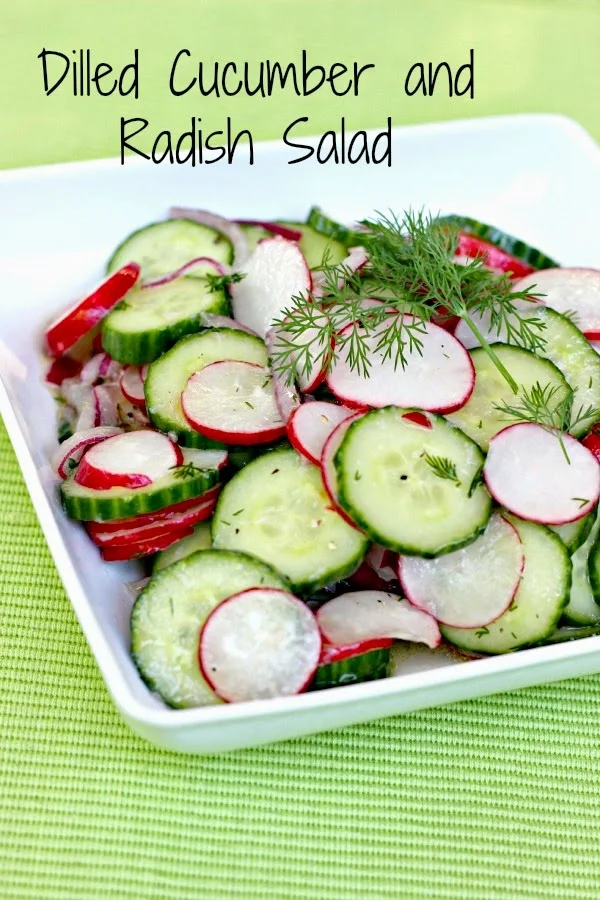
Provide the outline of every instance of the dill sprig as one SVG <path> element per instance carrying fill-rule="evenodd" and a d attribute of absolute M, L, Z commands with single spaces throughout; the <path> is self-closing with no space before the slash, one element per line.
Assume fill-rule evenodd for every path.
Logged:
<path fill-rule="evenodd" d="M 209 292 L 213 293 L 217 293 L 228 290 L 231 285 L 238 283 L 245 277 L 245 273 L 234 272 L 229 274 L 221 275 L 206 273 L 204 277 L 207 283 Z"/>
<path fill-rule="evenodd" d="M 541 384 L 537 382 L 528 389 L 522 387 L 518 395 L 519 402 L 512 405 L 506 403 L 494 404 L 494 408 L 508 419 L 517 422 L 527 422 L 539 425 L 546 431 L 557 436 L 566 461 L 570 461 L 563 439 L 563 435 L 570 432 L 584 421 L 594 421 L 600 418 L 600 409 L 590 405 L 586 407 L 580 406 L 576 411 L 574 405 L 576 389 L 557 384 Z"/>
<path fill-rule="evenodd" d="M 424 456 L 425 461 L 437 477 L 454 482 L 458 486 L 462 485 L 457 475 L 455 464 L 448 458 L 437 456 L 430 454 L 426 451 Z"/>
<path fill-rule="evenodd" d="M 464 320 L 516 394 L 518 385 L 497 356 L 476 322 L 483 315 L 489 319 L 491 333 L 506 334 L 506 340 L 533 352 L 544 349 L 543 321 L 517 308 L 516 301 L 531 300 L 531 290 L 515 292 L 508 276 L 499 276 L 485 268 L 485 261 L 478 257 L 461 266 L 454 262 L 459 233 L 458 227 L 439 223 L 428 214 L 407 212 L 403 218 L 377 213 L 377 218 L 363 221 L 363 241 L 369 262 L 358 272 L 343 264 L 333 265 L 327 256 L 319 268 L 322 297 L 301 294 L 294 297 L 274 325 L 280 333 L 273 356 L 274 367 L 291 381 L 300 373 L 306 374 L 317 364 L 329 371 L 335 359 L 343 354 L 351 369 L 366 377 L 370 374 L 373 351 L 404 369 L 411 354 L 422 350 L 422 337 L 426 325 L 432 318 L 456 316 Z M 364 304 L 370 299 L 382 300 L 383 304 Z"/>
<path fill-rule="evenodd" d="M 205 471 L 192 462 L 189 462 L 184 464 L 170 467 L 175 477 L 179 479 L 186 479 L 195 477 Z"/>

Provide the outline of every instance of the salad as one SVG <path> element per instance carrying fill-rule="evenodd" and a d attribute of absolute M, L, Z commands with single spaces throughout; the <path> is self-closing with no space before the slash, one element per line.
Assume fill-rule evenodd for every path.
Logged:
<path fill-rule="evenodd" d="M 112 253 L 102 285 L 50 323 L 43 340 L 51 361 L 46 376 L 57 401 L 59 445 L 53 462 L 66 515 L 81 522 L 106 563 L 141 559 L 147 569 L 131 613 L 131 653 L 143 681 L 171 707 L 185 707 L 268 698 L 387 677 L 396 642 L 421 643 L 434 652 L 450 647 L 467 659 L 600 633 L 600 353 L 600 271 L 566 267 L 496 228 L 463 216 L 379 215 L 347 228 L 313 207 L 306 222 L 233 221 L 203 210 L 179 209 L 128 236 Z"/>

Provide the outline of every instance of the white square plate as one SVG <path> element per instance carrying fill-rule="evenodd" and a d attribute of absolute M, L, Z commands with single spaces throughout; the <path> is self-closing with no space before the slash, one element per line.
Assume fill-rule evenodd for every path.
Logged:
<path fill-rule="evenodd" d="M 123 583 L 137 576 L 136 564 L 104 565 L 82 529 L 63 516 L 48 459 L 55 445 L 55 416 L 52 400 L 43 383 L 39 345 L 43 327 L 54 314 L 99 279 L 110 252 L 128 232 L 163 215 L 170 205 L 202 206 L 231 216 L 300 219 L 314 202 L 343 222 L 363 217 L 377 210 L 420 208 L 471 215 L 512 232 L 566 264 L 599 266 L 598 213 L 600 206 L 600 150 L 577 124 L 555 116 L 518 116 L 396 129 L 393 135 L 393 166 L 289 164 L 290 150 L 275 142 L 257 145 L 252 169 L 241 155 L 232 165 L 193 168 L 152 164 L 139 160 L 94 162 L 0 172 L 1 239 L 0 244 L 0 406 L 39 519 L 70 600 L 115 703 L 133 730 L 161 747 L 188 752 L 214 752 L 257 745 L 430 706 L 593 672 L 600 671 L 600 636 L 467 663 L 450 663 L 445 657 L 423 669 L 423 659 L 408 663 L 406 673 L 386 680 L 276 700 L 189 710 L 168 710 L 144 687 L 129 656 L 128 620 L 132 599 Z"/>

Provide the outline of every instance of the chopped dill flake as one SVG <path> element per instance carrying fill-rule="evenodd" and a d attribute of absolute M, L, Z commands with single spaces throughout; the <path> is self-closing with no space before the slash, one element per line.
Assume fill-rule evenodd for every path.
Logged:
<path fill-rule="evenodd" d="M 427 464 L 432 470 L 435 475 L 440 478 L 452 481 L 459 487 L 461 483 L 456 472 L 456 466 L 450 459 L 432 455 L 425 451 L 424 457 Z"/>

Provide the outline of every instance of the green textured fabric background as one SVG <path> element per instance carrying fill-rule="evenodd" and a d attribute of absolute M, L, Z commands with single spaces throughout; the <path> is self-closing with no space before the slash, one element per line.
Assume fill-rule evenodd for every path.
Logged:
<path fill-rule="evenodd" d="M 0 898 L 222 900 L 232 897 L 321 900 L 444 898 L 571 900 L 600 897 L 597 856 L 600 837 L 600 677 L 591 677 L 391 719 L 299 741 L 211 758 L 178 756 L 155 749 L 131 734 L 115 712 L 56 575 L 4 430 L 0 424 Z M 557 111 L 573 116 L 599 139 L 600 5 L 596 0 L 452 0 L 371 0 L 272 0 L 204 2 L 16 0 L 3 5 L 0 21 L 0 168 L 116 154 L 119 115 L 145 115 L 162 127 L 200 114 L 210 126 L 229 114 L 260 137 L 275 137 L 292 117 L 309 115 L 309 131 L 321 132 L 344 113 L 351 127 L 376 126 L 392 114 L 395 124 L 514 111 Z M 229 59 L 289 58 L 305 46 L 316 60 L 356 59 L 378 65 L 362 96 L 339 101 L 231 100 L 224 105 L 194 97 L 173 101 L 164 89 L 169 58 L 184 45 L 198 57 Z M 137 103 L 42 94 L 38 55 L 42 47 L 58 49 L 88 48 L 117 62 L 133 45 L 140 48 L 143 95 Z M 418 58 L 463 62 L 471 46 L 477 51 L 476 100 L 432 98 L 409 101 L 402 93 L 403 72 Z"/>

